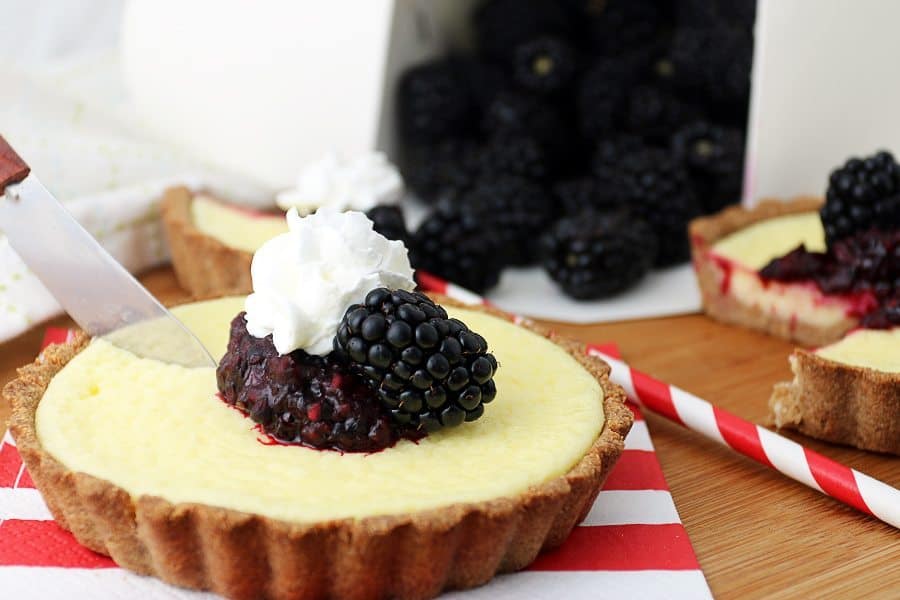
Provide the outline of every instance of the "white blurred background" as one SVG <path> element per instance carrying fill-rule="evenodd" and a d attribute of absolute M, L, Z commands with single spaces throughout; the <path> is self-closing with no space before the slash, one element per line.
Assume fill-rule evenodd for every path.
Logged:
<path fill-rule="evenodd" d="M 126 101 L 120 75 L 117 48 L 124 0 L 0 0 L 0 51 L 0 131 L 75 217 L 128 268 L 138 271 L 168 260 L 152 198 L 172 181 L 189 175 L 196 167 L 180 154 L 141 135 Z M 0 235 L 0 341 L 10 338 L 58 312 L 59 307 Z"/>
<path fill-rule="evenodd" d="M 124 0 L 0 0 L 0 9 L 5 17 L 0 20 L 0 57 L 5 62 L 14 63 L 23 67 L 44 65 L 48 62 L 62 60 L 110 50 L 116 46 Z"/>

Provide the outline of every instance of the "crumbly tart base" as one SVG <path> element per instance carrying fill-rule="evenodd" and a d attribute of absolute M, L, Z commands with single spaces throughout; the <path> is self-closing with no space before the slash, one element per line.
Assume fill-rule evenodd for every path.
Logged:
<path fill-rule="evenodd" d="M 248 294 L 252 291 L 250 269 L 253 254 L 227 246 L 218 240 L 200 231 L 194 224 L 191 211 L 194 193 L 186 187 L 172 187 L 165 192 L 161 205 L 161 215 L 170 250 L 174 270 L 180 285 L 196 297 L 211 297 Z"/>
<path fill-rule="evenodd" d="M 760 331 L 807 346 L 816 347 L 837 341 L 859 324 L 859 320 L 849 316 L 829 327 L 822 327 L 803 322 L 794 322 L 788 317 L 770 313 L 757 306 L 745 304 L 732 295 L 721 291 L 722 276 L 720 267 L 710 256 L 711 247 L 719 240 L 739 230 L 761 221 L 782 216 L 818 210 L 823 200 L 813 197 L 800 197 L 789 201 L 767 200 L 750 210 L 739 207 L 730 207 L 717 214 L 692 220 L 689 228 L 693 262 L 701 294 L 704 312 L 716 320 Z"/>
<path fill-rule="evenodd" d="M 776 427 L 793 429 L 815 438 L 868 450 L 900 455 L 900 374 L 884 372 L 837 362 L 798 348 L 789 359 L 795 377 L 793 381 L 776 384 L 769 402 L 770 420 Z"/>
<path fill-rule="evenodd" d="M 598 380 L 604 393 L 605 427 L 584 457 L 569 472 L 514 496 L 409 514 L 311 523 L 293 523 L 201 504 L 174 504 L 158 497 L 134 496 L 105 480 L 68 469 L 42 448 L 35 429 L 35 411 L 52 377 L 90 341 L 83 335 L 67 344 L 49 347 L 33 364 L 23 367 L 3 391 L 13 406 L 11 430 L 26 465 L 56 521 L 90 549 L 110 556 L 122 567 L 184 587 L 212 591 L 234 599 L 426 599 L 448 590 L 482 585 L 499 573 L 520 570 L 532 562 L 540 552 L 559 546 L 591 508 L 606 477 L 622 451 L 633 420 L 622 389 L 608 380 L 609 365 L 586 354 L 582 344 L 560 337 L 537 325 L 525 322 L 526 327 L 563 347 Z M 439 295 L 435 300 L 446 305 L 461 305 Z M 481 308 L 498 316 L 507 316 L 490 308 Z"/>

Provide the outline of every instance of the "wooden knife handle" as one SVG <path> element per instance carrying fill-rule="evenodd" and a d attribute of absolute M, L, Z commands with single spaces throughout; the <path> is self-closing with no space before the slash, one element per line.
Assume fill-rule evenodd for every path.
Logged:
<path fill-rule="evenodd" d="M 20 182 L 26 178 L 30 172 L 29 166 L 22 160 L 11 146 L 6 141 L 0 134 L 0 194 L 2 194 L 8 185 Z"/>

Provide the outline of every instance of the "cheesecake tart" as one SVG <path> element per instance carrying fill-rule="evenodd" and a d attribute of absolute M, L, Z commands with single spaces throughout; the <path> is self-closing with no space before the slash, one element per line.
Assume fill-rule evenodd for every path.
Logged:
<path fill-rule="evenodd" d="M 196 297 L 207 297 L 249 293 L 252 288 L 250 269 L 253 253 L 266 241 L 287 230 L 283 213 L 254 210 L 232 205 L 205 193 L 196 193 L 185 187 L 173 187 L 165 192 L 161 205 L 161 215 L 171 255 L 173 268 L 180 285 Z"/>
<path fill-rule="evenodd" d="M 728 323 L 754 329 L 808 346 L 816 346 L 833 342 L 858 325 L 862 300 L 855 296 L 825 294 L 810 282 L 783 282 L 767 280 L 759 272 L 772 261 L 787 254 L 802 244 L 812 251 L 825 250 L 825 238 L 818 211 L 822 205 L 821 198 L 803 197 L 789 201 L 765 200 L 754 208 L 730 207 L 715 215 L 694 220 L 690 226 L 693 264 L 697 275 L 704 311 L 713 318 Z"/>
<path fill-rule="evenodd" d="M 796 350 L 790 358 L 794 381 L 776 385 L 769 404 L 772 422 L 820 439 L 883 452 L 897 453 L 900 442 L 900 392 L 896 361 L 900 351 L 900 166 L 889 152 L 882 151 L 865 158 L 851 158 L 830 174 L 825 199 L 799 198 L 787 202 L 765 201 L 751 210 L 735 207 L 691 223 L 692 254 L 706 313 L 718 320 L 756 329 L 819 349 L 814 351 Z"/>
<path fill-rule="evenodd" d="M 777 384 L 769 401 L 770 417 L 775 426 L 792 429 L 816 438 L 869 450 L 900 455 L 900 327 L 887 330 L 856 330 L 837 342 L 812 351 L 797 349 L 789 358 L 794 377 L 792 381 Z"/>
<path fill-rule="evenodd" d="M 187 368 L 137 357 L 103 340 L 80 336 L 66 345 L 52 346 L 3 390 L 13 407 L 11 430 L 26 464 L 56 520 L 88 548 L 111 556 L 120 566 L 185 587 L 211 590 L 231 598 L 429 598 L 446 589 L 478 586 L 499 573 L 522 569 L 542 551 L 558 546 L 590 509 L 607 474 L 621 452 L 632 421 L 622 389 L 609 382 L 607 364 L 585 354 L 585 347 L 530 324 L 515 325 L 506 315 L 485 307 L 464 307 L 446 298 L 436 298 L 450 316 L 486 336 L 497 359 L 496 392 L 488 410 L 471 422 L 430 432 L 424 437 L 401 438 L 375 452 L 340 452 L 287 443 L 260 432 L 260 426 L 217 394 L 217 375 L 212 368 Z M 246 303 L 240 296 L 178 306 L 175 312 L 221 360 L 220 373 L 234 347 L 235 322 L 229 339 L 229 322 Z"/>
<path fill-rule="evenodd" d="M 348 157 L 330 153 L 304 165 L 300 170 L 294 187 L 282 190 L 275 195 L 271 211 L 235 205 L 205 192 L 193 192 L 184 186 L 166 190 L 161 205 L 161 214 L 172 257 L 172 264 L 180 284 L 196 297 L 206 297 L 249 293 L 251 289 L 250 266 L 253 253 L 267 241 L 287 231 L 285 212 L 293 208 L 301 215 L 308 215 L 321 208 L 343 211 L 353 210 L 366 213 L 377 222 L 377 212 L 396 206 L 404 192 L 404 183 L 398 169 L 381 152 L 367 152 Z M 397 212 L 402 228 L 402 214 Z"/>
<path fill-rule="evenodd" d="M 690 227 L 693 260 L 706 312 L 715 318 L 770 333 L 812 347 L 834 342 L 856 327 L 883 329 L 900 326 L 900 165 L 888 151 L 880 151 L 865 158 L 851 158 L 830 173 L 824 199 L 800 198 L 787 202 L 764 201 L 754 209 L 730 208 L 714 216 L 695 220 Z"/>

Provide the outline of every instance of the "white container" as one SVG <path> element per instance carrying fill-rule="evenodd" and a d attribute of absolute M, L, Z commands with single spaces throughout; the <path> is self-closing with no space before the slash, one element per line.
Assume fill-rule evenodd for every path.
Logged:
<path fill-rule="evenodd" d="M 896 32 L 900 17 L 900 2 L 893 0 L 760 0 L 758 6 L 748 149 L 744 199 L 746 204 L 754 204 L 764 197 L 786 198 L 803 194 L 825 195 L 829 172 L 851 156 L 868 155 L 880 149 L 900 151 L 900 81 L 895 62 L 900 54 L 900 37 Z"/>
<path fill-rule="evenodd" d="M 301 165 L 331 150 L 350 154 L 378 148 L 394 154 L 394 93 L 398 77 L 407 66 L 446 51 L 450 45 L 464 43 L 465 24 L 475 0 L 259 0 L 251 3 L 243 0 L 130 0 L 124 12 L 122 39 L 123 76 L 141 120 L 154 135 L 175 144 L 200 159 L 274 189 L 292 186 Z"/>

